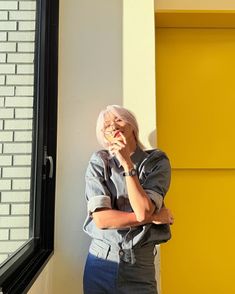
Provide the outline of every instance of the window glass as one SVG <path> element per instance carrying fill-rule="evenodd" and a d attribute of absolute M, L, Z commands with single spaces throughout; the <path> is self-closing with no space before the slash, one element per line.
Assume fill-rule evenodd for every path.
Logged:
<path fill-rule="evenodd" d="M 33 196 L 31 192 L 32 174 L 32 168 L 31 164 L 32 160 L 34 106 L 34 66 L 35 44 L 35 25 L 36 1 L 5 1 L 0 0 L 0 265 L 25 244 L 32 236 L 31 224 L 33 223 Z"/>

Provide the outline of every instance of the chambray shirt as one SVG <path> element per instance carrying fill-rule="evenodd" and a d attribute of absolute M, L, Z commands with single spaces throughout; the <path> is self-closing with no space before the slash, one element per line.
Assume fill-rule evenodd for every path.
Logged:
<path fill-rule="evenodd" d="M 84 226 L 84 231 L 94 239 L 98 239 L 103 241 L 112 246 L 127 249 L 135 247 L 140 247 L 150 242 L 157 244 L 167 241 L 170 237 L 170 230 L 168 225 L 163 225 L 147 224 L 125 229 L 101 229 L 97 228 L 92 217 L 93 212 L 100 208 L 109 208 L 129 212 L 133 211 L 129 202 L 127 189 L 122 167 L 115 156 L 112 157 L 107 150 L 101 150 L 92 154 L 86 173 L 86 196 L 88 211 L 87 217 Z M 141 185 L 147 194 L 155 204 L 157 208 L 161 208 L 164 197 L 169 187 L 170 183 L 171 170 L 169 160 L 164 152 L 158 149 L 146 151 L 137 146 L 136 151 L 132 154 L 131 159 L 137 171 L 138 177 Z"/>

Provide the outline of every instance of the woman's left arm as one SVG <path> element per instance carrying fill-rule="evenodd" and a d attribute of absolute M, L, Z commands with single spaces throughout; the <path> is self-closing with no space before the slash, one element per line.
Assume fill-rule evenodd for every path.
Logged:
<path fill-rule="evenodd" d="M 142 222 L 149 219 L 149 218 L 154 212 L 156 208 L 155 204 L 150 198 L 142 187 L 140 183 L 137 175 L 132 176 L 126 176 L 126 183 L 129 200 L 132 208 L 136 216 L 137 221 Z M 114 145 L 110 146 L 110 152 L 116 156 L 120 163 L 123 167 L 124 171 L 127 172 L 134 168 L 134 165 L 131 160 L 130 154 L 129 147 L 126 143 L 125 137 L 122 134 L 122 141 L 117 139 Z"/>
<path fill-rule="evenodd" d="M 147 220 L 154 212 L 156 208 L 155 204 L 153 202 L 142 187 L 140 183 L 137 175 L 133 176 L 127 176 L 125 177 L 128 194 L 130 203 L 132 208 L 135 213 L 137 220 L 140 222 Z M 134 166 L 132 162 L 128 162 L 128 163 L 123 164 L 124 171 L 127 172 L 133 168 L 134 168 Z"/>

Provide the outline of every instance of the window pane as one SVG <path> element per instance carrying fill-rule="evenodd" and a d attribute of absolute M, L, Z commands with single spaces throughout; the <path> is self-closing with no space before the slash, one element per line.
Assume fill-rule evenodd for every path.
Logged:
<path fill-rule="evenodd" d="M 30 189 L 32 180 L 31 176 L 32 148 L 32 135 L 34 96 L 34 54 L 36 1 L 5 1 L 0 0 L 0 264 L 2 264 L 6 259 L 20 248 L 30 237 L 30 225 L 33 215 L 30 215 L 31 207 L 31 203 Z"/>

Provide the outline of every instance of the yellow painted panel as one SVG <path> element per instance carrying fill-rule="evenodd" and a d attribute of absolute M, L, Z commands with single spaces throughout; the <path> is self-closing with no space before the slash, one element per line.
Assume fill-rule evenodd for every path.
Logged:
<path fill-rule="evenodd" d="M 171 158 L 172 166 L 176 168 L 235 168 L 235 138 L 234 134 L 235 118 L 235 39 L 235 29 L 181 29 L 157 28 L 156 56 L 157 100 L 157 120 L 158 146 L 167 152 Z"/>
<path fill-rule="evenodd" d="M 162 294 L 209 294 L 213 293 L 217 294 L 221 293 L 226 294 L 235 293 L 234 272 L 235 274 L 235 256 L 234 252 L 235 244 L 235 236 L 234 232 L 235 224 L 234 212 L 235 202 L 235 187 L 234 183 L 235 175 L 235 170 L 173 170 L 172 184 L 168 195 L 166 201 L 167 206 L 171 207 L 175 217 L 175 223 L 172 227 L 172 232 L 173 236 L 171 241 L 161 246 L 161 268 Z"/>
<path fill-rule="evenodd" d="M 193 27 L 197 27 L 226 28 L 235 28 L 235 10 L 200 10 L 202 11 L 196 10 L 159 10 L 155 15 L 155 25 L 158 27 L 185 27 L 189 28 Z"/>
<path fill-rule="evenodd" d="M 234 0 L 208 0 L 204 1 L 188 0 L 155 0 L 155 8 L 157 11 L 162 9 L 169 10 L 173 10 L 171 9 L 177 10 L 181 9 L 188 10 L 223 10 L 221 9 L 227 10 L 225 9 L 230 10 L 235 9 L 235 4 Z"/>

